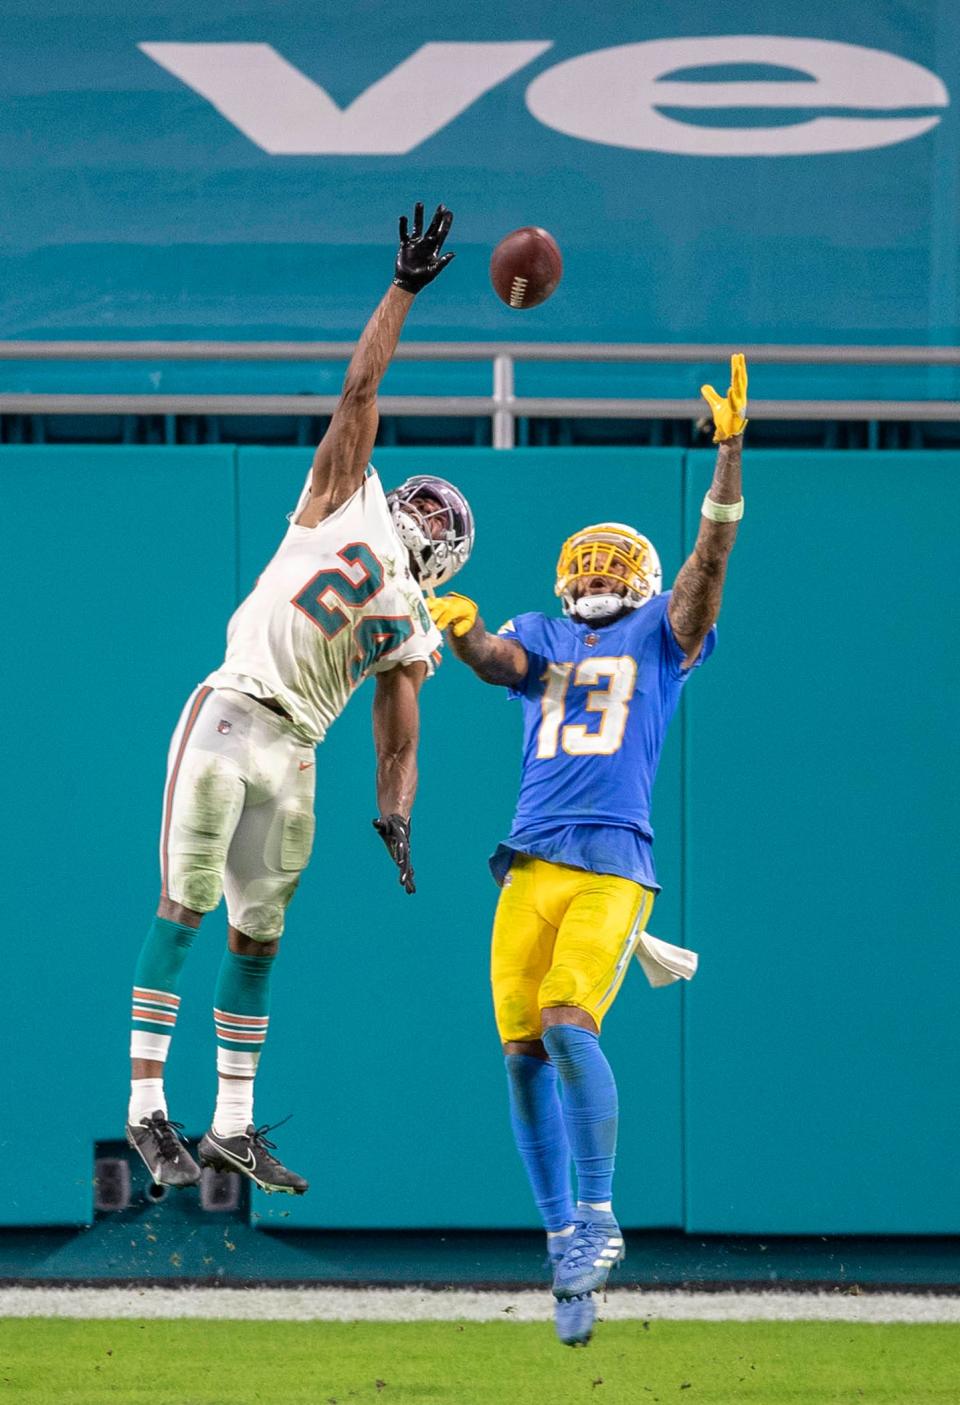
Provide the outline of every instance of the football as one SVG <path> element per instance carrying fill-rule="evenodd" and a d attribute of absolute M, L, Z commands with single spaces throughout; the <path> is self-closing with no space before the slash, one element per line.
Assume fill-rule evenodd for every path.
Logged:
<path fill-rule="evenodd" d="M 494 289 L 503 302 L 513 309 L 524 309 L 534 307 L 544 302 L 556 290 L 562 275 L 562 257 L 557 243 L 547 231 L 538 227 L 522 227 L 505 236 L 497 245 L 491 257 L 490 276 Z"/>

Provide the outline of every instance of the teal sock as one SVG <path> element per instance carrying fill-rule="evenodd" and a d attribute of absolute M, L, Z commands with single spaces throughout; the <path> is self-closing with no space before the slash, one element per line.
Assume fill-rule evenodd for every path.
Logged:
<path fill-rule="evenodd" d="M 180 1004 L 179 988 L 182 969 L 198 929 L 155 916 L 140 951 L 134 975 L 132 1018 L 131 1057 L 162 1062 L 166 1059 Z"/>
<path fill-rule="evenodd" d="M 274 956 L 241 956 L 228 948 L 224 953 L 215 989 L 214 1014 L 218 1048 L 217 1057 L 218 1072 L 235 1078 L 253 1078 L 266 1037 L 269 1021 L 269 992 Z"/>

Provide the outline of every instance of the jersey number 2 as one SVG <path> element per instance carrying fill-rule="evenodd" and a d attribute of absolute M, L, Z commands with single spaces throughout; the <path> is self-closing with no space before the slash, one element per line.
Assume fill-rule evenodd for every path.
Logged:
<path fill-rule="evenodd" d="M 614 754 L 622 744 L 631 700 L 636 683 L 637 663 L 631 656 L 589 658 L 575 668 L 572 663 L 550 664 L 542 677 L 545 686 L 541 703 L 542 717 L 537 746 L 537 759 L 552 759 L 561 747 L 566 754 L 577 756 Z M 587 711 L 599 713 L 601 721 L 598 730 L 591 730 L 583 723 L 564 723 L 567 695 L 572 676 L 573 686 L 590 688 L 585 705 Z"/>
<path fill-rule="evenodd" d="M 333 639 L 351 620 L 344 606 L 357 608 L 368 603 L 382 588 L 384 579 L 383 567 L 367 543 L 351 543 L 336 554 L 346 565 L 362 572 L 357 580 L 338 568 L 328 568 L 317 573 L 291 602 L 310 618 L 328 639 Z M 410 617 L 365 616 L 354 627 L 354 636 L 357 652 L 350 665 L 351 680 L 355 683 L 383 656 L 400 646 L 414 632 Z"/>

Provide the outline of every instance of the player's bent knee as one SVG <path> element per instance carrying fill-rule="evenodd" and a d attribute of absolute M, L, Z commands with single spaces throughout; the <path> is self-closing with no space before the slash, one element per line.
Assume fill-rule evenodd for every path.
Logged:
<path fill-rule="evenodd" d="M 280 936 L 272 937 L 260 935 L 252 935 L 232 929 L 229 935 L 228 944 L 230 950 L 239 955 L 268 958 L 275 956 L 279 950 Z"/>
<path fill-rule="evenodd" d="M 237 873 L 230 869 L 226 876 L 228 920 L 233 928 L 256 941 L 272 941 L 280 938 L 284 930 L 286 910 L 299 884 L 300 874 L 278 876 L 275 872 L 242 883 Z"/>
<path fill-rule="evenodd" d="M 285 924 L 285 906 L 265 903 L 245 910 L 241 917 L 230 916 L 230 924 L 240 933 L 258 943 L 277 942 L 283 933 Z"/>
<path fill-rule="evenodd" d="M 220 758 L 198 753 L 189 757 L 177 787 L 177 797 L 169 843 L 169 871 L 167 897 L 198 913 L 210 912 L 218 906 L 223 893 L 224 873 L 229 846 L 243 802 L 244 783 L 235 769 L 224 766 Z"/>
<path fill-rule="evenodd" d="M 542 1026 L 544 1037 L 550 1029 L 565 1026 L 572 1026 L 599 1035 L 601 1027 L 600 1015 L 581 1005 L 545 1006 L 541 1013 Z"/>
<path fill-rule="evenodd" d="M 502 1045 L 504 1055 L 523 1055 L 539 1059 L 543 1061 L 549 1061 L 549 1057 L 543 1044 L 542 1040 L 505 1040 Z"/>
<path fill-rule="evenodd" d="M 156 915 L 160 918 L 177 924 L 198 929 L 200 926 L 203 914 L 161 893 L 158 903 Z"/>
<path fill-rule="evenodd" d="M 219 904 L 223 891 L 222 868 L 206 868 L 193 867 L 189 871 L 181 873 L 178 878 L 176 899 L 181 905 L 198 913 L 207 913 L 213 911 Z"/>
<path fill-rule="evenodd" d="M 227 944 L 230 951 L 237 955 L 264 958 L 271 958 L 277 954 L 279 947 L 279 938 L 270 939 L 250 936 L 228 923 Z"/>

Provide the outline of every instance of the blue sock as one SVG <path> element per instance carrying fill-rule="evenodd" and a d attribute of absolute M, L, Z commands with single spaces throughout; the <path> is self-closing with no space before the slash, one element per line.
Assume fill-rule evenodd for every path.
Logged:
<path fill-rule="evenodd" d="M 506 1054 L 505 1061 L 508 1081 L 511 1121 L 517 1147 L 526 1169 L 536 1203 L 547 1231 L 555 1231 L 565 1228 L 573 1222 L 570 1175 L 570 1151 L 558 1094 L 557 1071 L 545 1060 L 523 1054 Z"/>
<path fill-rule="evenodd" d="M 594 1204 L 611 1201 L 618 1121 L 618 1097 L 613 1073 L 600 1047 L 598 1035 L 575 1026 L 559 1025 L 547 1029 L 543 1035 L 543 1042 L 560 1079 L 564 1122 L 577 1173 L 579 1201 Z"/>

